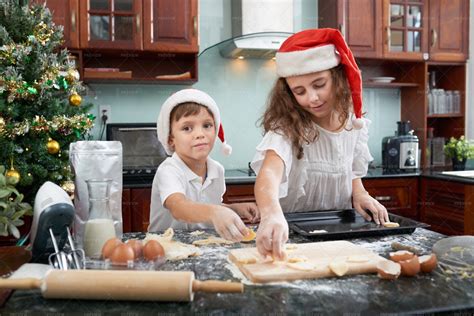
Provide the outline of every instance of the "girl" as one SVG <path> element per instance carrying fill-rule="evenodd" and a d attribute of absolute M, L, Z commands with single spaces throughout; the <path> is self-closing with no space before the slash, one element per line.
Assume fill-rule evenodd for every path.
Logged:
<path fill-rule="evenodd" d="M 369 195 L 362 185 L 361 177 L 366 175 L 369 162 L 373 159 L 367 146 L 369 121 L 362 118 L 361 75 L 353 56 L 339 31 L 334 29 L 314 29 L 297 33 L 287 39 L 276 54 L 276 65 L 279 78 L 273 87 L 266 110 L 261 120 L 265 133 L 252 162 L 252 167 L 258 174 L 255 186 L 255 196 L 260 211 L 261 221 L 257 234 L 257 247 L 262 256 L 270 255 L 281 260 L 284 255 L 282 247 L 288 238 L 288 227 L 283 212 L 343 209 L 354 207 L 366 220 L 371 221 L 370 211 L 374 220 L 378 224 L 388 221 L 388 215 L 385 207 Z"/>

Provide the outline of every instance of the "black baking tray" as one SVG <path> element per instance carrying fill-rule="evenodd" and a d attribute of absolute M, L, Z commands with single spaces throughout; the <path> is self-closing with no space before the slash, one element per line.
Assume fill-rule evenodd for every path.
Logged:
<path fill-rule="evenodd" d="M 367 221 L 358 213 L 351 208 L 346 210 L 322 211 L 287 213 L 285 215 L 291 230 L 301 235 L 322 240 L 328 240 L 380 236 L 396 234 L 410 234 L 414 232 L 416 228 L 425 228 L 430 226 L 402 216 L 389 213 L 389 221 L 399 223 L 399 227 L 390 228 L 379 225 L 372 221 Z M 312 232 L 316 230 L 322 232 Z"/>

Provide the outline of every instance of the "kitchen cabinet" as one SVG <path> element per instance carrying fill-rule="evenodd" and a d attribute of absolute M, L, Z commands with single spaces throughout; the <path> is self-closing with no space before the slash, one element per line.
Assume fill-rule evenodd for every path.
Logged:
<path fill-rule="evenodd" d="M 450 62 L 459 61 L 466 61 L 468 54 L 469 22 L 469 0 L 429 0 L 429 16 L 430 38 L 429 56 L 430 61 L 446 61 Z"/>
<path fill-rule="evenodd" d="M 431 225 L 430 229 L 448 235 L 474 235 L 474 213 L 473 209 L 474 199 L 474 185 L 451 181 L 426 178 L 421 178 L 421 185 L 420 220 Z"/>
<path fill-rule="evenodd" d="M 80 47 L 80 43 L 79 36 L 80 32 L 79 27 L 79 0 L 34 0 L 30 3 L 39 4 L 45 4 L 52 14 L 52 18 L 54 23 L 58 25 L 62 25 L 64 29 L 64 45 L 69 48 L 76 49 Z"/>
<path fill-rule="evenodd" d="M 150 212 L 151 194 L 151 188 L 124 188 L 122 195 L 122 206 L 123 228 L 124 233 L 127 232 L 146 232 L 148 229 Z"/>
<path fill-rule="evenodd" d="M 416 220 L 419 220 L 417 202 L 419 197 L 418 194 L 419 190 L 418 188 L 419 184 L 418 177 L 404 177 L 400 178 L 395 178 L 363 179 L 363 183 L 365 188 L 373 198 L 374 198 L 387 208 L 389 212 Z"/>
<path fill-rule="evenodd" d="M 340 30 L 351 49 L 355 57 L 374 58 L 382 57 L 382 36 L 381 29 L 382 3 L 378 0 L 325 0 L 323 1 L 318 1 L 318 28 L 336 28 Z"/>
<path fill-rule="evenodd" d="M 254 184 L 252 183 L 250 184 L 234 184 L 226 186 L 226 192 L 223 197 L 223 203 L 229 204 L 234 203 L 255 202 L 254 189 Z"/>

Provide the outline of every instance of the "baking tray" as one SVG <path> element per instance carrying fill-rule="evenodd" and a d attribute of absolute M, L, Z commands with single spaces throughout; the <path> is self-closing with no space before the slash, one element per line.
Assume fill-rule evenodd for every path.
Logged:
<path fill-rule="evenodd" d="M 381 236 L 396 234 L 410 234 L 414 232 L 416 228 L 425 228 L 430 226 L 408 218 L 389 213 L 389 218 L 391 222 L 399 223 L 400 227 L 389 228 L 379 225 L 372 221 L 368 222 L 358 213 L 352 209 L 346 210 L 322 211 L 287 213 L 285 216 L 289 224 L 290 229 L 299 234 L 308 237 L 312 237 L 324 240 L 328 240 L 354 238 L 364 237 Z"/>

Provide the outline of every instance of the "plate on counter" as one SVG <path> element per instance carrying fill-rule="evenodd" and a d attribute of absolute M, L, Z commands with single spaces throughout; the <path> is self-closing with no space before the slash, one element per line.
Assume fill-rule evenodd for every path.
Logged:
<path fill-rule="evenodd" d="M 394 234 L 410 234 L 414 232 L 416 228 L 425 228 L 430 226 L 398 215 L 389 213 L 389 221 L 398 223 L 400 227 L 386 227 L 379 225 L 372 221 L 368 222 L 358 213 L 352 209 L 346 210 L 322 211 L 289 213 L 285 215 L 289 225 L 290 229 L 299 234 L 308 237 L 313 237 L 323 240 L 327 240 L 368 237 L 377 236 L 384 236 Z"/>
<path fill-rule="evenodd" d="M 390 83 L 395 80 L 395 77 L 373 77 L 368 79 L 369 81 L 377 83 Z"/>

